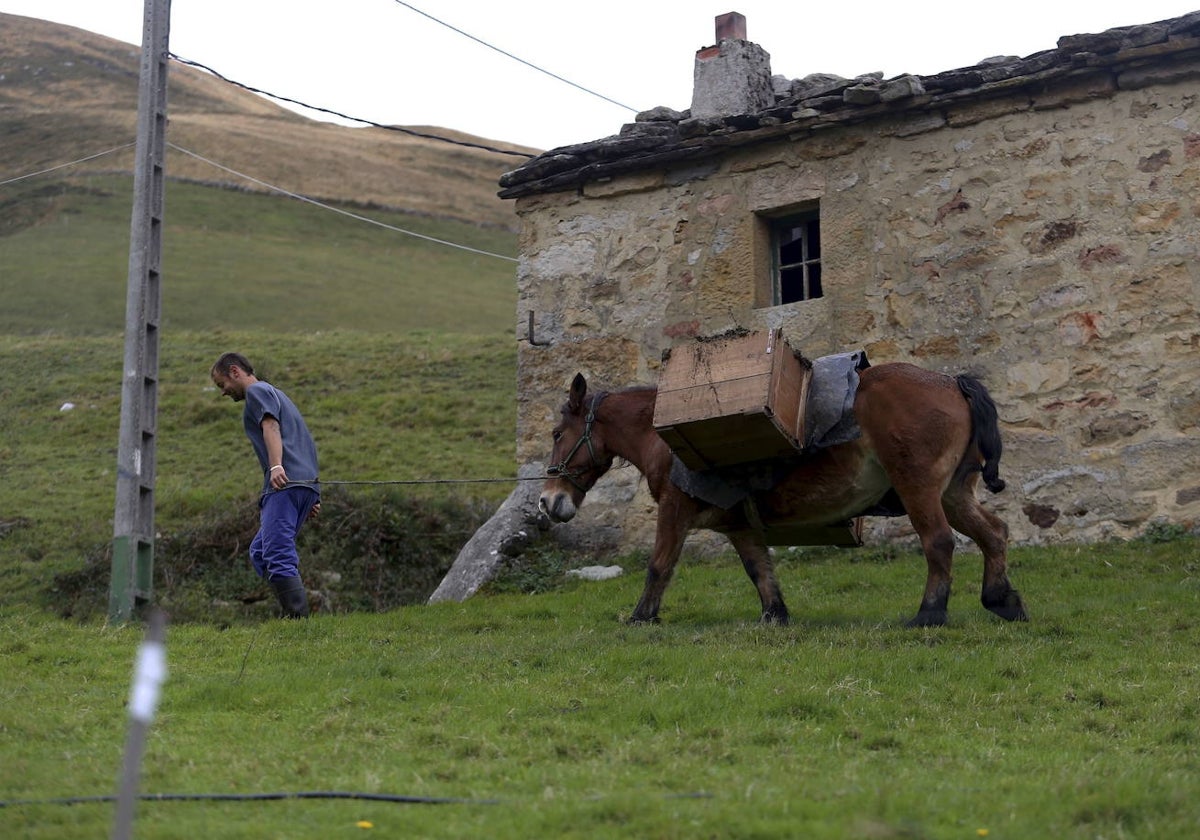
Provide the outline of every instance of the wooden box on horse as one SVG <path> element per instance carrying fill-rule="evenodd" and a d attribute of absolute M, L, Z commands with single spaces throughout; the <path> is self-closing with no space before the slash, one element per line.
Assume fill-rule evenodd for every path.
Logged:
<path fill-rule="evenodd" d="M 778 328 L 765 332 L 752 332 L 701 340 L 671 349 L 659 381 L 653 423 L 658 434 L 689 469 L 698 470 L 795 455 L 804 442 L 804 416 L 812 365 L 789 346 Z"/>

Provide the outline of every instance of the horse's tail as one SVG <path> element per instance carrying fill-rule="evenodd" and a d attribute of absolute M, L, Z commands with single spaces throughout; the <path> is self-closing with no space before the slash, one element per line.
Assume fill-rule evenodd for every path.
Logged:
<path fill-rule="evenodd" d="M 999 463 L 1003 448 L 999 430 L 998 413 L 994 402 L 985 386 L 976 378 L 964 374 L 956 376 L 956 381 L 960 390 L 969 403 L 972 426 L 972 441 L 976 445 L 984 460 L 982 474 L 985 485 L 992 493 L 998 493 L 1004 489 L 1006 485 L 999 475 Z"/>

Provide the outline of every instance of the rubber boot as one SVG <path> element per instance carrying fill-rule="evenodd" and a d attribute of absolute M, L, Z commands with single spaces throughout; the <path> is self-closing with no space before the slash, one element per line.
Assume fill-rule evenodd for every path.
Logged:
<path fill-rule="evenodd" d="M 292 577 L 288 578 L 278 578 L 269 580 L 269 584 L 276 594 L 282 609 L 282 617 L 296 619 L 309 617 L 309 608 L 307 592 L 300 577 Z"/>

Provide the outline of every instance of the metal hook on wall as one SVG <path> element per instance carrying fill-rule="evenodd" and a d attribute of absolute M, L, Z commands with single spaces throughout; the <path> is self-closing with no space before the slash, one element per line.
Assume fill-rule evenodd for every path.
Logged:
<path fill-rule="evenodd" d="M 528 313 L 528 327 L 527 340 L 531 346 L 550 346 L 550 342 L 546 341 L 544 342 L 536 340 L 534 335 L 535 313 L 531 309 Z"/>

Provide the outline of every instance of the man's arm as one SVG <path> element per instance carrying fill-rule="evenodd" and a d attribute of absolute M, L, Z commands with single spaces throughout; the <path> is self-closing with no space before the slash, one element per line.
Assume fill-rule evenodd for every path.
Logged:
<path fill-rule="evenodd" d="M 289 483 L 283 464 L 283 445 L 280 427 L 278 420 L 270 415 L 263 417 L 261 425 L 265 445 L 268 456 L 269 482 L 274 489 L 282 489 Z"/>

